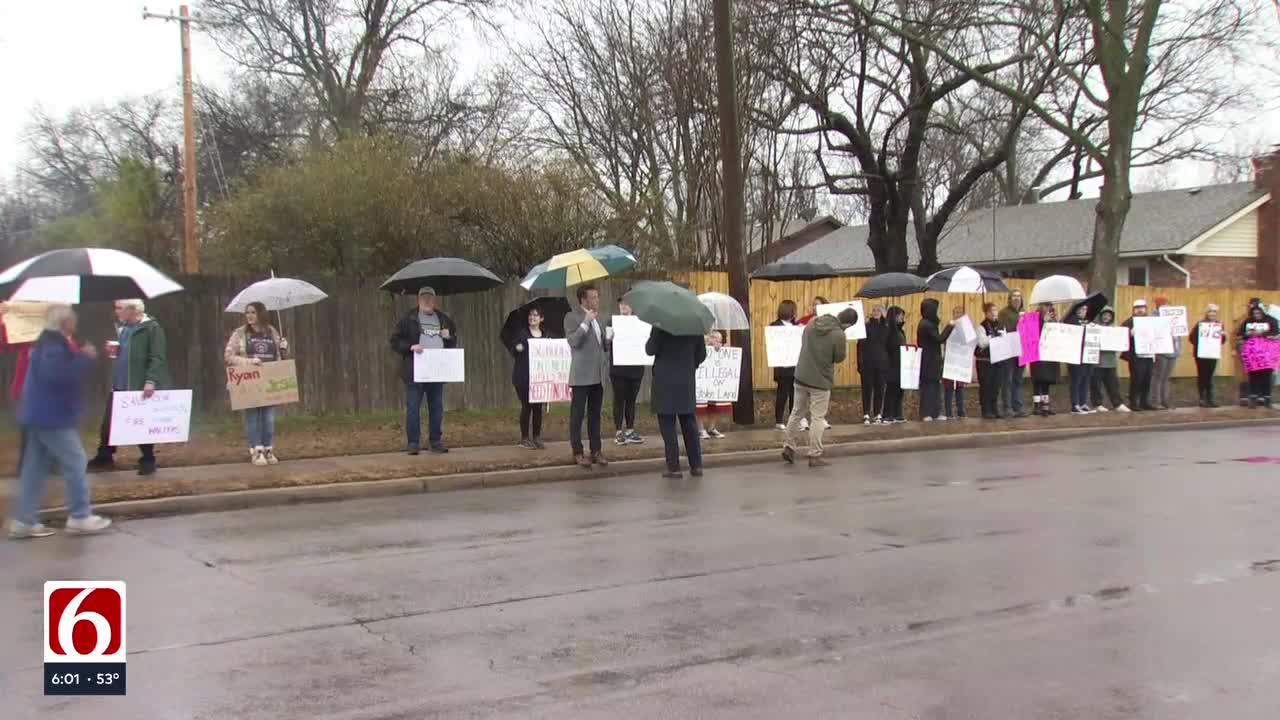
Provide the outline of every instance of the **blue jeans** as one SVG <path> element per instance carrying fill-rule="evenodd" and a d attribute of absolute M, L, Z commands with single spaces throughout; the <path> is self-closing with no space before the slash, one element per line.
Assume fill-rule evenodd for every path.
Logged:
<path fill-rule="evenodd" d="M 966 415 L 965 406 L 965 384 L 948 380 L 943 380 L 944 400 L 944 414 L 950 417 L 963 417 Z"/>
<path fill-rule="evenodd" d="M 428 406 L 429 446 L 436 447 L 442 443 L 442 430 L 444 411 L 444 383 L 406 383 L 406 429 L 407 445 L 412 448 L 419 448 L 421 441 L 421 407 L 424 397 Z"/>
<path fill-rule="evenodd" d="M 1002 400 L 1001 405 L 1014 414 L 1023 412 L 1024 408 L 1022 390 L 1024 374 L 1024 368 L 1018 365 L 1018 358 L 1012 358 L 1003 362 L 1005 375 L 1001 387 Z"/>
<path fill-rule="evenodd" d="M 1079 406 L 1087 406 L 1089 402 L 1089 387 L 1093 369 L 1092 365 L 1081 364 L 1079 365 L 1068 365 L 1071 387 L 1071 404 L 1073 408 Z"/>
<path fill-rule="evenodd" d="M 274 405 L 260 408 L 251 408 L 244 411 L 244 420 L 245 430 L 249 447 L 272 447 L 275 421 L 274 414 Z"/>
<path fill-rule="evenodd" d="M 83 518 L 89 516 L 91 509 L 86 473 L 86 455 L 78 432 L 75 428 L 54 430 L 35 428 L 26 428 L 19 483 L 19 496 L 16 518 L 20 523 L 31 524 L 37 523 L 39 506 L 44 496 L 45 480 L 56 465 L 65 479 L 65 502 L 69 516 L 73 518 Z"/>

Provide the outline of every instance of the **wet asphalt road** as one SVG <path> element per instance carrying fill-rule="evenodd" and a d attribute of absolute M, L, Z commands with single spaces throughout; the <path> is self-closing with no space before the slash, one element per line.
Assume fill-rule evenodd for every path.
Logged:
<path fill-rule="evenodd" d="M 711 472 L 700 482 L 672 483 L 648 476 L 134 521 L 104 537 L 0 543 L 0 698 L 6 720 L 93 718 L 341 719 L 484 718 L 1047 718 L 1258 719 L 1280 717 L 1280 464 L 1280 426 L 1236 431 L 1154 433 L 1006 448 L 858 458 L 819 472 L 773 464 Z M 129 595 L 129 695 L 124 698 L 45 698 L 41 695 L 40 602 L 43 579 L 125 579 Z"/>

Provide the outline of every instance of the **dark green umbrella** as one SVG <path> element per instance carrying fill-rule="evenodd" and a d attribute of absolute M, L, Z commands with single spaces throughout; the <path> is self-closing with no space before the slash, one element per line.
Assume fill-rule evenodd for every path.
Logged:
<path fill-rule="evenodd" d="M 638 284 L 623 296 L 623 301 L 631 306 L 635 315 L 645 322 L 670 334 L 680 336 L 705 336 L 713 327 L 715 319 L 710 310 L 689 290 L 669 282 L 646 281 Z"/>

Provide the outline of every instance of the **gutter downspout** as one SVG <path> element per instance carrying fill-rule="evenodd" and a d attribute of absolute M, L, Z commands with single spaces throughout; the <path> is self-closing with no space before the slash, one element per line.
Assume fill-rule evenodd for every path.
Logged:
<path fill-rule="evenodd" d="M 1185 287 L 1189 289 L 1191 286 L 1191 276 L 1190 272 L 1171 259 L 1168 254 L 1162 254 L 1161 259 L 1176 270 L 1185 276 Z"/>

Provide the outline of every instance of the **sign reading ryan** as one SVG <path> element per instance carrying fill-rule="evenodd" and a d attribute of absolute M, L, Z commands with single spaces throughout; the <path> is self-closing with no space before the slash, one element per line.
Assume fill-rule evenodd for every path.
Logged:
<path fill-rule="evenodd" d="M 230 366 L 226 368 L 226 382 L 232 410 L 281 405 L 299 402 L 298 384 L 295 361 L 291 359 L 282 361 L 264 363 L 260 365 Z"/>

